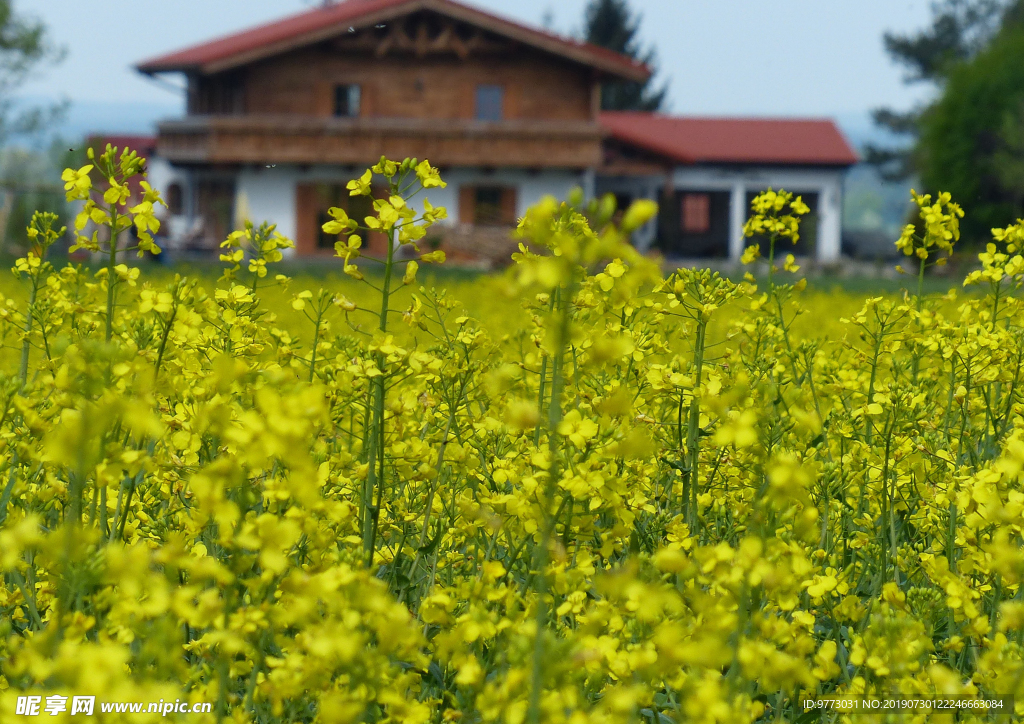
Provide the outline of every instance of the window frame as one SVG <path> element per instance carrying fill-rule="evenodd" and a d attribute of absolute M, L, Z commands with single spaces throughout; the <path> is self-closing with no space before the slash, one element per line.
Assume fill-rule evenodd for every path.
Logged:
<path fill-rule="evenodd" d="M 476 86 L 474 97 L 474 116 L 475 120 L 487 122 L 499 122 L 505 119 L 505 89 L 503 85 L 483 83 Z"/>
<path fill-rule="evenodd" d="M 681 196 L 680 205 L 680 231 L 684 234 L 700 235 L 711 233 L 711 197 L 710 193 L 698 191 L 684 191 Z M 696 214 L 700 218 L 692 218 Z"/>
<path fill-rule="evenodd" d="M 333 104 L 332 115 L 337 118 L 355 118 L 360 116 L 361 112 L 362 101 L 361 85 L 357 83 L 343 83 L 334 85 L 333 96 L 332 100 Z M 343 92 L 346 97 L 344 105 L 346 112 L 341 113 L 342 105 L 341 101 Z"/>
<path fill-rule="evenodd" d="M 505 188 L 498 185 L 479 185 L 474 186 L 474 225 L 481 226 L 499 226 L 504 225 L 503 200 Z M 493 195 L 493 199 L 481 201 L 481 194 Z M 484 217 L 481 213 L 482 209 L 486 210 Z"/>
<path fill-rule="evenodd" d="M 183 183 L 177 180 L 173 180 L 168 186 L 165 193 L 167 213 L 173 216 L 183 215 L 185 211 L 185 193 Z"/>
<path fill-rule="evenodd" d="M 459 223 L 485 228 L 493 228 L 515 226 L 520 190 L 517 186 L 498 183 L 487 183 L 483 184 L 465 184 L 459 188 Z M 493 194 L 490 200 L 480 203 L 480 192 Z M 481 207 L 489 207 L 485 216 L 482 219 L 479 213 Z"/>

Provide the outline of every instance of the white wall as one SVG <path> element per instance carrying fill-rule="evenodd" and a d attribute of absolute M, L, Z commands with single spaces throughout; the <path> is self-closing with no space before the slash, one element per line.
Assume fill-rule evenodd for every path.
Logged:
<path fill-rule="evenodd" d="M 236 184 L 236 215 L 244 211 L 251 221 L 257 224 L 268 221 L 277 225 L 277 231 L 284 236 L 294 240 L 297 233 L 297 186 L 301 183 L 332 183 L 343 184 L 360 176 L 366 170 L 362 168 L 327 166 L 303 167 L 279 164 L 272 167 L 246 167 L 238 174 Z M 414 207 L 425 196 L 435 206 L 444 206 L 453 198 L 450 185 L 447 189 L 430 189 L 427 193 L 418 195 L 413 202 Z"/>
<path fill-rule="evenodd" d="M 188 234 L 191 224 L 189 205 L 193 198 L 189 191 L 190 185 L 190 177 L 187 171 L 179 167 L 172 166 L 167 160 L 157 156 L 152 156 L 147 161 L 147 181 L 166 201 L 170 184 L 177 183 L 182 188 L 183 213 L 179 215 L 164 215 L 162 211 L 157 214 L 165 218 L 160 233 L 173 239 L 179 239 Z"/>
<path fill-rule="evenodd" d="M 243 214 L 256 224 L 266 221 L 276 224 L 279 233 L 293 240 L 297 232 L 296 188 L 299 183 L 316 182 L 343 183 L 360 176 L 365 169 L 333 166 L 303 167 L 279 164 L 272 167 L 245 167 L 236 175 L 236 218 Z M 592 187 L 594 182 L 584 173 L 566 170 L 549 170 L 534 172 L 506 169 L 490 172 L 468 168 L 450 168 L 441 175 L 448 185 L 444 188 L 432 188 L 418 194 L 412 201 L 414 207 L 422 208 L 422 199 L 427 197 L 433 206 L 444 206 L 449 218 L 443 223 L 455 225 L 459 218 L 459 188 L 464 185 L 485 185 L 511 186 L 517 189 L 516 217 L 522 217 L 528 208 L 549 194 L 560 200 L 565 199 L 575 186 Z M 181 183 L 185 192 L 186 208 L 182 217 L 170 219 L 171 234 L 182 233 L 188 228 L 190 214 L 195 212 L 186 206 L 191 197 L 189 190 L 194 181 L 194 173 L 172 166 L 162 159 L 155 158 L 150 161 L 150 183 L 164 194 L 172 181 Z"/>
<path fill-rule="evenodd" d="M 166 195 L 167 188 L 174 181 L 181 181 L 184 177 L 184 171 L 173 166 L 166 160 L 158 156 L 154 156 L 147 159 L 147 180 L 149 184 L 163 195 Z"/>
<path fill-rule="evenodd" d="M 671 181 L 677 190 L 722 190 L 731 192 L 729 244 L 731 257 L 738 258 L 743 250 L 742 226 L 748 214 L 745 194 L 772 186 L 800 193 L 819 193 L 819 224 L 816 256 L 819 261 L 828 262 L 839 260 L 841 239 L 842 169 L 753 168 L 745 169 L 688 166 L 676 168 Z M 236 189 L 236 214 L 244 210 L 254 223 L 268 221 L 277 224 L 279 233 L 294 240 L 296 233 L 296 185 L 305 182 L 344 183 L 359 176 L 364 169 L 333 166 L 302 167 L 291 165 L 278 165 L 271 167 L 247 167 L 238 173 Z M 450 168 L 443 173 L 447 188 L 433 188 L 415 198 L 414 207 L 424 195 L 435 206 L 445 206 L 448 212 L 447 224 L 457 224 L 459 217 L 459 188 L 464 185 L 494 185 L 515 187 L 517 191 L 517 217 L 523 216 L 527 209 L 547 195 L 564 200 L 575 186 L 582 186 L 588 195 L 594 194 L 593 174 L 568 170 L 531 171 L 502 169 L 491 172 L 468 168 Z M 187 231 L 192 174 L 156 157 L 149 160 L 149 182 L 164 195 L 172 182 L 181 183 L 185 191 L 185 216 L 171 219 L 168 230 L 173 236 Z M 628 188 L 608 187 L 612 179 L 597 179 L 597 189 L 627 192 L 634 196 L 648 195 L 656 200 L 664 182 L 662 177 L 623 179 Z M 656 225 L 653 221 L 635 235 L 634 241 L 643 251 L 654 241 Z"/>
<path fill-rule="evenodd" d="M 468 168 L 452 168 L 441 176 L 449 185 L 445 190 L 449 195 L 446 204 L 450 220 L 456 223 L 459 217 L 458 199 L 460 187 L 466 185 L 490 185 L 517 188 L 516 216 L 523 217 L 528 209 L 549 194 L 559 200 L 565 200 L 572 189 L 578 186 L 586 190 L 589 181 L 585 172 L 550 170 L 531 172 L 513 169 L 501 169 L 490 172 Z M 432 196 L 437 189 L 431 189 L 431 203 L 437 204 Z"/>
<path fill-rule="evenodd" d="M 265 220 L 277 224 L 279 233 L 294 240 L 296 232 L 296 187 L 298 183 L 311 182 L 344 183 L 359 176 L 363 170 L 324 166 L 304 169 L 294 166 L 278 165 L 272 168 L 247 168 L 238 173 L 236 190 L 238 205 L 244 204 L 252 221 L 259 223 Z M 464 185 L 478 185 L 487 184 L 516 187 L 517 191 L 517 216 L 523 216 L 527 208 L 549 194 L 563 200 L 573 187 L 582 185 L 585 180 L 583 174 L 570 171 L 543 171 L 534 173 L 505 169 L 492 172 L 463 168 L 453 168 L 444 172 L 441 177 L 448 185 L 444 188 L 432 188 L 418 194 L 412 201 L 413 207 L 422 208 L 422 199 L 427 198 L 433 206 L 444 206 L 448 213 L 447 224 L 459 223 L 459 188 Z"/>
<path fill-rule="evenodd" d="M 302 176 L 294 166 L 276 166 L 271 168 L 244 168 L 236 178 L 236 219 L 236 223 L 243 220 L 242 215 L 257 225 L 266 221 L 276 224 L 278 233 L 293 240 L 296 234 L 296 186 Z"/>

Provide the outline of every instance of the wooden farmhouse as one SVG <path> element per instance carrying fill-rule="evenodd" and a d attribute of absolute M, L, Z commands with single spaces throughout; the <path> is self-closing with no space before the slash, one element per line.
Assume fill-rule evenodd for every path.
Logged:
<path fill-rule="evenodd" d="M 345 0 L 140 63 L 136 68 L 144 74 L 180 73 L 188 80 L 186 116 L 160 123 L 149 175 L 170 204 L 164 244 L 169 250 L 214 250 L 241 218 L 273 221 L 281 233 L 294 239 L 298 256 L 331 255 L 335 239 L 320 231 L 329 206 L 347 207 L 350 215 L 365 216 L 367 199 L 350 199 L 344 185 L 382 157 L 427 159 L 440 168 L 448 188 L 429 190 L 431 203 L 448 207 L 450 220 L 429 243 L 440 244 L 457 258 L 507 259 L 510 229 L 529 206 L 548 194 L 563 198 L 577 185 L 588 194 L 614 193 L 622 204 L 643 196 L 660 202 L 660 217 L 635 234 L 634 244 L 671 257 L 738 257 L 743 250 L 742 226 L 751 195 L 772 185 L 802 193 L 812 210 L 800 251 L 826 262 L 839 256 L 842 173 L 857 158 L 834 124 L 827 120 L 696 119 L 641 113 L 601 113 L 600 95 L 603 82 L 646 80 L 650 69 L 628 57 L 513 22 L 453 0 Z"/>

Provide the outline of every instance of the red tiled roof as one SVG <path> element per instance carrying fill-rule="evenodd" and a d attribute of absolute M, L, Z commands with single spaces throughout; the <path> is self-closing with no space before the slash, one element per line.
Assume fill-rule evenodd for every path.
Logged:
<path fill-rule="evenodd" d="M 491 31 L 620 77 L 635 80 L 644 80 L 652 73 L 647 66 L 624 55 L 593 45 L 569 39 L 518 23 L 453 0 L 345 0 L 284 18 L 280 20 L 144 61 L 135 67 L 143 73 L 178 71 L 216 72 L 309 43 L 317 42 L 343 33 L 350 27 L 365 27 L 418 10 L 430 10 Z"/>
<path fill-rule="evenodd" d="M 658 154 L 682 164 L 709 163 L 740 163 L 847 166 L 857 162 L 859 158 L 833 121 L 826 119 L 775 119 L 678 117 L 640 112 L 603 112 L 600 121 L 607 134 L 618 140 Z"/>

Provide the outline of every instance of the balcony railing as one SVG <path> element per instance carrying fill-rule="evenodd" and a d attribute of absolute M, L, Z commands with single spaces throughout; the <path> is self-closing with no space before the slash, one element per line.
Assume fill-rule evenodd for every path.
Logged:
<path fill-rule="evenodd" d="M 159 124 L 158 153 L 172 162 L 184 164 L 335 164 L 352 165 L 374 163 L 383 155 L 392 158 L 416 157 L 429 159 L 434 165 L 455 166 L 546 168 L 590 168 L 601 162 L 601 129 L 594 122 L 512 120 L 497 122 L 450 119 L 346 118 L 322 118 L 295 116 L 244 115 L 240 116 L 192 116 Z"/>

